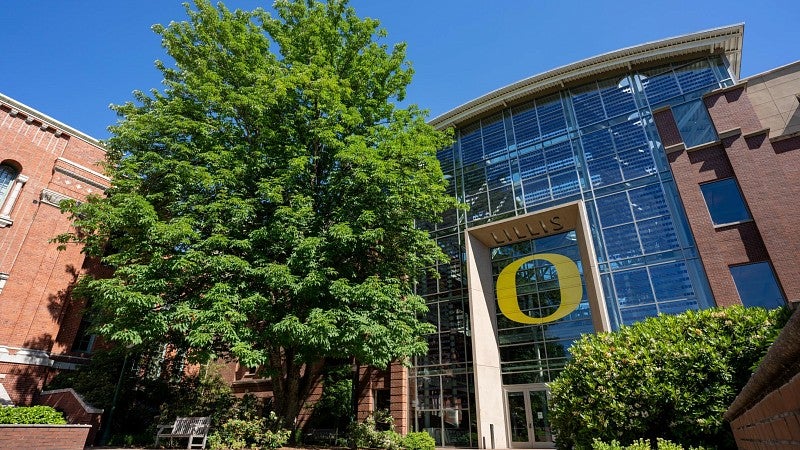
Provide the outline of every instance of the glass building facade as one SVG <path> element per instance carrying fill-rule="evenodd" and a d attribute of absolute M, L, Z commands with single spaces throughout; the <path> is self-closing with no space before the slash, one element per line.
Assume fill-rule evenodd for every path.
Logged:
<path fill-rule="evenodd" d="M 439 159 L 450 184 L 449 191 L 470 209 L 450 211 L 440 223 L 427 227 L 450 260 L 436 267 L 439 277 L 424 276 L 418 284 L 418 293 L 426 298 L 429 309 L 428 320 L 437 326 L 437 332 L 428 336 L 429 353 L 417 358 L 410 372 L 412 425 L 416 431 L 428 431 L 440 446 L 477 447 L 476 419 L 464 232 L 472 227 L 580 200 L 586 208 L 603 291 L 612 329 L 662 313 L 673 314 L 692 309 L 711 307 L 714 303 L 664 151 L 653 122 L 653 111 L 665 106 L 672 107 L 678 129 L 688 147 L 717 140 L 701 98 L 709 91 L 734 84 L 725 59 L 718 55 L 624 73 L 543 95 L 458 128 L 454 145 L 439 152 Z M 497 316 L 503 386 L 549 382 L 557 377 L 569 355 L 569 345 L 582 334 L 594 331 L 585 294 L 578 308 L 560 321 L 545 325 L 525 325 Z M 517 274 L 519 306 L 531 316 L 544 317 L 557 307 L 560 300 L 552 269 L 542 260 L 525 264 Z M 581 268 L 573 231 L 490 249 L 494 276 L 507 264 L 522 256 L 553 251 L 570 257 Z"/>

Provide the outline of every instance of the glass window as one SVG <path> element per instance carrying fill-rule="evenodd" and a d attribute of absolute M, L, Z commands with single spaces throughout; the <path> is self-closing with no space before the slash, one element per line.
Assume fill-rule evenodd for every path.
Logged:
<path fill-rule="evenodd" d="M 654 74 L 652 70 L 641 74 L 639 78 L 644 89 L 645 94 L 651 107 L 655 108 L 670 98 L 675 97 L 681 94 L 680 88 L 673 72 L 670 70 L 660 74 Z"/>
<path fill-rule="evenodd" d="M 761 262 L 757 263 L 729 267 L 743 306 L 751 307 L 755 306 L 767 308 L 776 308 L 782 306 L 786 303 L 784 297 L 776 279 L 773 270 L 768 262 Z"/>
<path fill-rule="evenodd" d="M 480 129 L 479 127 L 468 130 L 463 130 L 461 133 L 460 146 L 462 162 L 465 166 L 469 164 L 474 163 L 481 160 L 483 156 Z"/>
<path fill-rule="evenodd" d="M 17 176 L 17 171 L 9 165 L 3 164 L 0 167 L 0 207 L 4 203 L 7 196 L 10 190 L 10 188 Z"/>
<path fill-rule="evenodd" d="M 488 158 L 495 156 L 505 150 L 507 145 L 506 140 L 506 135 L 502 118 L 502 114 L 499 114 L 483 121 L 482 122 L 483 148 L 483 156 Z"/>
<path fill-rule="evenodd" d="M 594 83 L 593 83 L 573 92 L 572 97 L 573 106 L 579 126 L 583 126 L 603 120 L 605 116 L 600 94 Z"/>
<path fill-rule="evenodd" d="M 611 118 L 634 111 L 636 107 L 633 97 L 629 79 L 627 76 L 621 79 L 616 79 L 608 80 L 600 83 L 600 91 L 606 111 L 608 117 Z"/>
<path fill-rule="evenodd" d="M 683 92 L 687 93 L 699 90 L 708 91 L 719 86 L 716 78 L 708 60 L 699 60 L 688 65 L 675 69 L 678 80 Z"/>
<path fill-rule="evenodd" d="M 700 100 L 696 100 L 672 107 L 673 114 L 680 133 L 686 147 L 691 147 L 714 141 L 717 139 L 716 131 L 713 124 L 710 119 L 704 103 Z"/>
<path fill-rule="evenodd" d="M 735 179 L 729 178 L 721 180 L 707 183 L 700 185 L 700 187 L 708 208 L 714 225 L 721 225 L 745 221 L 752 219 L 745 204 Z"/>
<path fill-rule="evenodd" d="M 92 353 L 96 337 L 97 336 L 88 332 L 91 325 L 90 320 L 84 315 L 81 320 L 75 339 L 72 346 L 71 351 L 83 353 Z"/>
<path fill-rule="evenodd" d="M 511 110 L 512 116 L 512 123 L 515 136 L 518 146 L 522 146 L 538 140 L 540 136 L 539 127 L 534 103 L 530 103 Z"/>

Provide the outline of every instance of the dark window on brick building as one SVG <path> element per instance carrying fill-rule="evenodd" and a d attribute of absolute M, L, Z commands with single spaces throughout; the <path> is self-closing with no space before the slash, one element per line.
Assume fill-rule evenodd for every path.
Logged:
<path fill-rule="evenodd" d="M 750 220 L 751 216 L 745 204 L 737 183 L 732 177 L 699 185 L 711 216 L 714 225 L 722 225 L 736 223 Z"/>
<path fill-rule="evenodd" d="M 375 389 L 374 392 L 374 411 L 385 410 L 390 410 L 390 389 Z"/>
<path fill-rule="evenodd" d="M 776 308 L 786 304 L 785 298 L 779 286 L 772 268 L 767 261 L 755 263 L 735 266 L 731 266 L 730 270 L 740 298 L 744 306 L 751 307 L 755 306 L 762 307 L 769 309 Z"/>
<path fill-rule="evenodd" d="M 85 315 L 81 320 L 81 322 L 77 334 L 70 351 L 84 353 L 92 353 L 96 337 L 97 336 L 88 332 L 91 325 L 90 321 Z"/>

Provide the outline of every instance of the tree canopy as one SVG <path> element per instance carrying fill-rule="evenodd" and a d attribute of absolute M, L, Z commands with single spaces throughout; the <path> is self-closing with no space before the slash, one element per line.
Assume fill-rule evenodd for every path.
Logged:
<path fill-rule="evenodd" d="M 412 74 L 403 43 L 389 47 L 381 42 L 386 36 L 376 20 L 359 18 L 346 1 L 278 0 L 273 15 L 261 9 L 247 12 L 198 0 L 186 7 L 188 21 L 153 26 L 173 63 L 156 62 L 164 77 L 163 91 L 134 92 L 135 101 L 113 106 L 120 118 L 108 142 L 108 172 L 114 183 L 104 196 L 65 206 L 73 215 L 76 232 L 58 237 L 63 244 L 76 242 L 115 270 L 110 278 L 85 277 L 78 289 L 93 305 L 96 329 L 107 339 L 124 345 L 165 342 L 187 349 L 196 361 L 228 356 L 249 367 L 262 366 L 273 379 L 276 411 L 291 424 L 319 372 L 319 362 L 327 358 L 344 358 L 381 367 L 394 360 L 426 351 L 422 335 L 431 329 L 420 317 L 425 303 L 413 293 L 414 278 L 441 257 L 441 250 L 415 222 L 436 222 L 444 211 L 457 205 L 445 192 L 446 183 L 434 152 L 450 143 L 450 137 L 425 123 L 425 112 L 414 106 L 399 108 Z"/>

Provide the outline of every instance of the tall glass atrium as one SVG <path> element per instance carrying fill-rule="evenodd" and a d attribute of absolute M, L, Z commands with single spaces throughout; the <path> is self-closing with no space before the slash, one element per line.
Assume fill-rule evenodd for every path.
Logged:
<path fill-rule="evenodd" d="M 417 358 L 410 374 L 412 419 L 415 430 L 431 432 L 440 446 L 478 447 L 474 390 L 464 234 L 467 228 L 579 200 L 584 202 L 612 329 L 663 313 L 671 314 L 713 306 L 713 300 L 664 151 L 653 122 L 653 111 L 666 106 L 671 107 L 687 148 L 718 139 L 701 98 L 709 91 L 734 84 L 726 60 L 723 56 L 709 56 L 639 71 L 632 70 L 573 88 L 565 88 L 499 111 L 476 122 L 457 127 L 455 144 L 437 154 L 449 183 L 450 193 L 469 206 L 468 210 L 450 211 L 441 223 L 429 226 L 430 232 L 450 259 L 437 267 L 439 278 L 427 276 L 418 285 L 418 293 L 428 300 L 428 319 L 439 331 L 428 336 L 429 354 Z M 543 325 L 523 325 L 497 314 L 503 385 L 546 383 L 557 377 L 569 354 L 570 344 L 582 334 L 594 332 L 585 296 L 579 308 L 559 322 Z M 518 286 L 521 307 L 532 316 L 547 316 L 559 302 L 557 286 L 548 268 L 540 262 L 517 275 L 528 281 Z M 494 275 L 515 258 L 554 249 L 580 264 L 573 231 L 491 249 Z"/>

